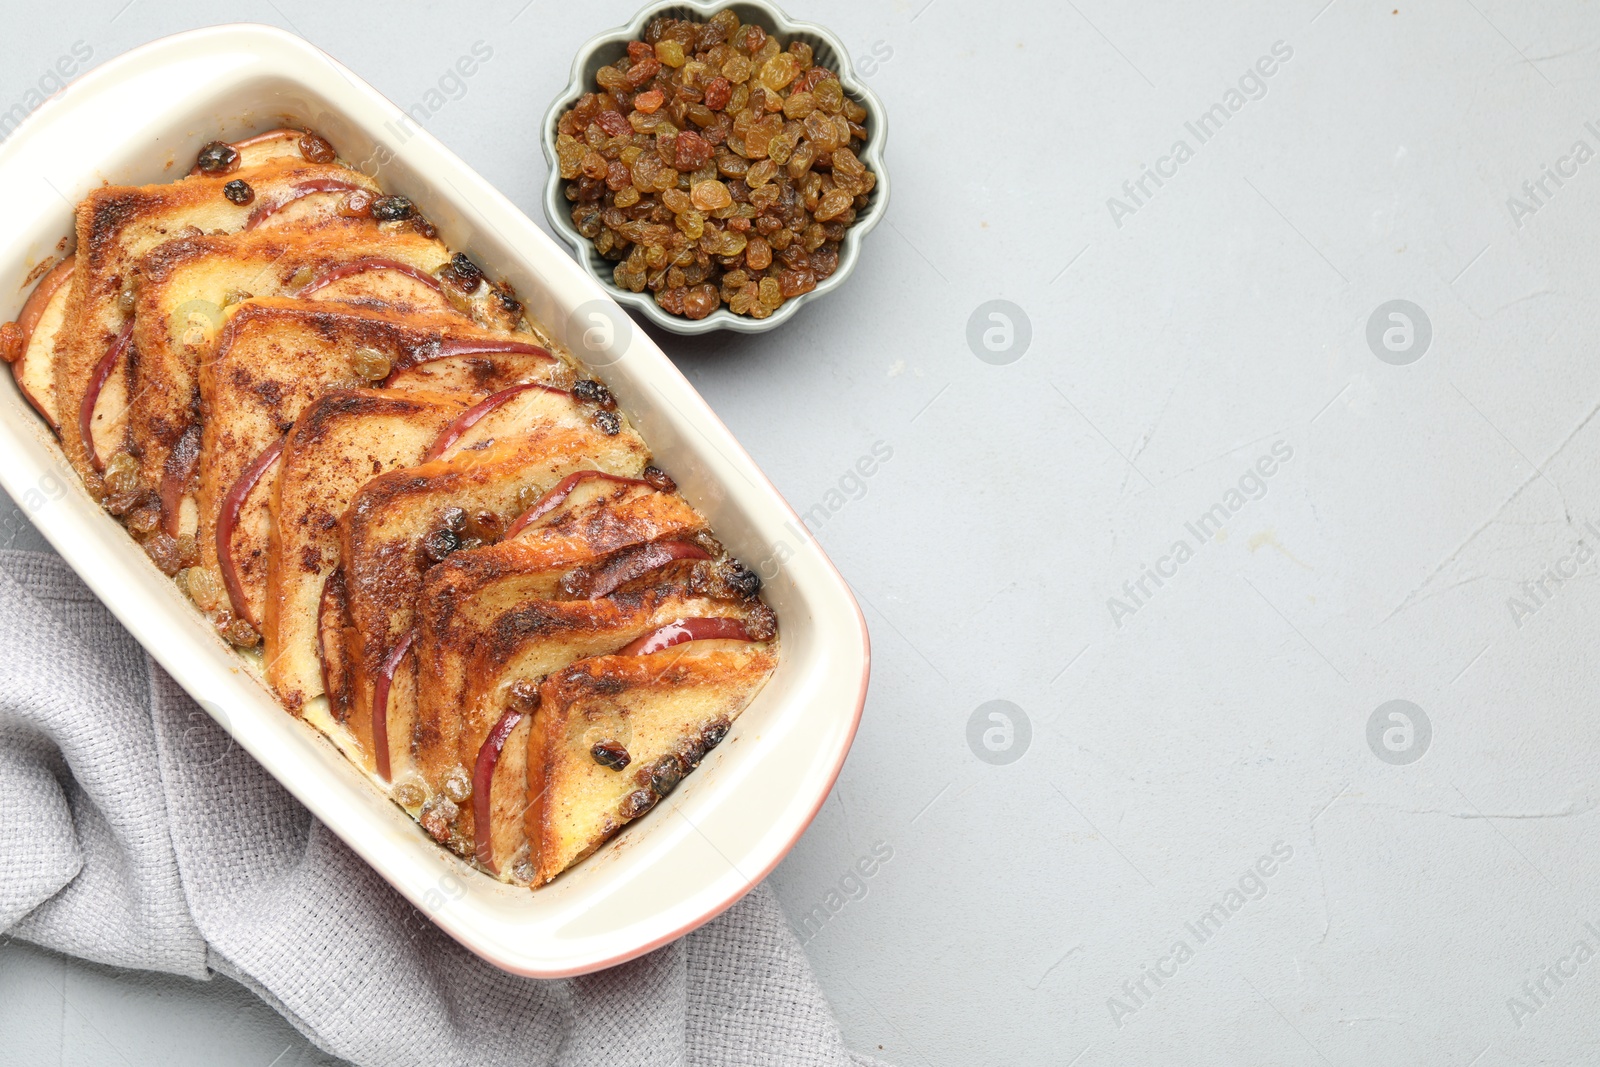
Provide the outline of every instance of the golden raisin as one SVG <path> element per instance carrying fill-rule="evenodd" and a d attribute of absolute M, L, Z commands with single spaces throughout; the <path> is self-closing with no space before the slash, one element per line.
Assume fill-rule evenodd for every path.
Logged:
<path fill-rule="evenodd" d="M 557 121 L 556 158 L 574 226 L 611 264 L 617 286 L 651 295 L 670 314 L 702 319 L 724 305 L 737 314 L 766 319 L 786 300 L 810 291 L 838 269 L 839 245 L 869 199 L 877 178 L 861 163 L 859 152 L 866 141 L 865 109 L 846 96 L 835 72 L 815 65 L 813 49 L 802 41 L 782 42 L 725 9 L 705 22 L 669 16 L 655 18 L 623 58 L 595 73 L 596 91 L 583 94 Z"/>
<path fill-rule="evenodd" d="M 352 369 L 357 376 L 369 381 L 380 381 L 389 375 L 392 365 L 390 358 L 378 350 L 368 347 L 361 347 L 356 349 L 351 358 Z"/>

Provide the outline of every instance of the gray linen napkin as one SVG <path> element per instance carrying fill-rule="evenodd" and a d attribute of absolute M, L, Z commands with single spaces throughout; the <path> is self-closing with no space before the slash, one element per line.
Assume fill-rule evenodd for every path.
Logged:
<path fill-rule="evenodd" d="M 458 946 L 380 879 L 241 750 L 157 667 L 60 559 L 48 553 L 0 550 L 0 886 L 0 932 L 97 963 L 204 978 L 222 972 L 252 988 L 323 1050 L 362 1065 L 663 1065 L 839 1067 L 874 1062 L 848 1053 L 803 954 L 765 886 L 703 929 L 628 965 L 565 982 L 531 980 L 503 974 Z"/>

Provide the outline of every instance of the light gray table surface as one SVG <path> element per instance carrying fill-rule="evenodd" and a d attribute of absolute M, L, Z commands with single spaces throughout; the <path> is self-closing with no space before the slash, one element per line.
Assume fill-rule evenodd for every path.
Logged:
<path fill-rule="evenodd" d="M 814 529 L 858 594 L 874 636 L 874 677 L 859 738 L 831 799 L 772 880 L 853 1046 L 896 1064 L 1579 1064 L 1600 1056 L 1596 812 L 1596 542 L 1600 540 L 1600 375 L 1593 290 L 1600 276 L 1600 13 L 1593 5 L 1492 0 L 1303 0 L 1216 5 L 813 0 L 790 11 L 837 30 L 889 110 L 893 204 L 850 283 L 771 336 L 659 340 Z M 81 41 L 96 64 L 158 35 L 217 21 L 260 20 L 302 33 L 405 107 L 420 102 L 477 41 L 494 55 L 425 125 L 543 225 L 537 122 L 583 39 L 632 16 L 632 2 L 332 5 L 292 0 L 215 4 L 74 1 L 7 8 L 0 40 L 0 112 Z M 239 987 L 116 974 L 13 944 L 0 949 L 0 1063 L 316 1063 L 322 1057 Z M 867 880 L 850 873 L 874 849 L 891 854 Z M 7 510 L 9 538 L 34 545 L 38 537 Z M 875 449 L 890 456 L 864 479 L 855 466 Z"/>

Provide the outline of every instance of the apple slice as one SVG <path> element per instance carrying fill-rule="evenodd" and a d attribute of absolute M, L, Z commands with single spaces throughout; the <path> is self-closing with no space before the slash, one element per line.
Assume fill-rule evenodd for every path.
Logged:
<path fill-rule="evenodd" d="M 163 463 L 159 491 L 163 531 L 175 538 L 181 533 L 181 503 L 198 466 L 203 431 L 197 422 L 187 427 Z"/>
<path fill-rule="evenodd" d="M 117 365 L 127 351 L 132 336 L 135 320 L 130 316 L 114 341 L 95 368 L 80 406 L 78 417 L 78 427 L 86 458 L 95 471 L 104 471 L 104 462 L 98 454 L 92 431 L 95 408 L 99 398 Z"/>
<path fill-rule="evenodd" d="M 689 641 L 720 639 L 744 641 L 755 641 L 742 619 L 725 617 L 679 619 L 633 641 L 615 654 L 622 656 L 646 656 Z"/>
<path fill-rule="evenodd" d="M 408 630 L 385 658 L 375 682 L 372 705 L 372 741 L 378 774 L 385 781 L 391 780 L 391 764 L 388 737 L 388 713 L 389 695 L 398 666 L 412 646 L 415 630 Z"/>
<path fill-rule="evenodd" d="M 303 156 L 298 147 L 298 141 L 307 131 L 285 127 L 270 130 L 230 143 L 231 147 L 239 152 L 238 169 L 257 166 L 279 157 L 294 155 Z M 187 174 L 192 177 L 203 174 L 197 163 Z M 291 145 L 295 146 L 293 152 L 287 150 Z"/>
<path fill-rule="evenodd" d="M 509 540 L 526 527 L 559 505 L 583 482 L 590 479 L 599 478 L 625 485 L 650 485 L 649 481 L 615 475 L 597 470 L 586 470 L 576 472 L 564 478 L 509 525 L 501 540 Z"/>
<path fill-rule="evenodd" d="M 60 328 L 61 312 L 49 307 L 55 301 L 63 311 L 67 288 L 77 260 L 70 256 L 43 276 L 22 307 L 17 320 L 20 331 L 19 357 L 11 364 L 12 372 L 21 393 L 54 430 L 59 430 L 58 418 L 50 411 L 52 404 L 45 399 L 52 393 L 50 377 L 53 371 L 49 352 L 41 350 L 32 361 L 28 357 L 48 308 L 53 311 L 50 335 L 38 340 L 53 343 L 54 332 Z"/>
<path fill-rule="evenodd" d="M 281 453 L 286 439 L 286 434 L 273 443 L 245 468 L 223 498 L 216 528 L 216 548 L 218 563 L 231 606 L 236 616 L 259 629 L 260 623 L 250 611 L 249 599 L 243 591 L 232 546 L 233 536 L 245 501 L 267 470 L 276 463 Z"/>
<path fill-rule="evenodd" d="M 252 230 L 260 226 L 267 218 L 295 201 L 314 194 L 332 192 L 370 191 L 364 186 L 346 179 L 327 177 L 298 182 L 290 187 L 286 194 L 263 203 L 250 213 L 244 225 L 244 230 Z"/>
<path fill-rule="evenodd" d="M 503 758 L 508 741 L 528 714 L 522 707 L 512 707 L 503 714 L 491 730 L 479 750 L 474 769 L 473 790 L 475 853 L 479 862 L 493 873 L 499 874 L 494 845 L 494 809 L 519 805 L 526 795 L 526 745 L 512 745 L 512 759 Z M 519 819 L 501 820 L 514 831 L 520 831 Z"/>
<path fill-rule="evenodd" d="M 581 568 L 569 574 L 562 584 L 590 599 L 607 596 L 623 585 L 679 560 L 690 559 L 711 559 L 710 554 L 692 542 L 680 540 L 665 540 L 642 545 L 635 549 L 624 551 L 608 562 L 594 569 Z"/>
<path fill-rule="evenodd" d="M 317 650 L 323 690 L 328 699 L 330 716 L 337 722 L 346 722 L 349 712 L 348 671 L 345 649 L 345 628 L 348 624 L 345 596 L 344 570 L 339 566 L 328 576 L 323 586 L 317 608 Z"/>
<path fill-rule="evenodd" d="M 471 406 L 442 430 L 421 461 L 425 463 L 439 458 L 471 428 L 489 414 L 514 398 L 530 390 L 538 390 L 570 397 L 569 391 L 540 383 L 520 383 L 489 395 Z"/>
<path fill-rule="evenodd" d="M 416 266 L 388 257 L 365 257 L 325 271 L 297 290 L 285 295 L 297 299 L 303 299 L 335 282 L 345 278 L 373 271 L 393 271 L 411 278 L 435 291 L 441 290 L 440 282 L 429 273 Z"/>
<path fill-rule="evenodd" d="M 541 345 L 507 339 L 454 337 L 441 339 L 433 343 L 406 352 L 394 364 L 388 377 L 381 383 L 386 387 L 393 384 L 398 375 L 421 364 L 449 358 L 472 355 L 511 354 L 535 355 L 556 363 L 555 357 Z"/>

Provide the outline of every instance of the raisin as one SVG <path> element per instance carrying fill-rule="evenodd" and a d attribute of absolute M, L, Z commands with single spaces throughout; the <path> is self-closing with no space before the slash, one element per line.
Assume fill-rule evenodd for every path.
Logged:
<path fill-rule="evenodd" d="M 700 738 L 707 749 L 714 748 L 723 741 L 731 728 L 731 724 L 727 720 L 723 719 L 709 724 L 701 730 Z"/>
<path fill-rule="evenodd" d="M 525 714 L 530 714 L 539 708 L 541 701 L 539 687 L 533 682 L 523 679 L 513 683 L 509 691 L 510 704 Z"/>
<path fill-rule="evenodd" d="M 668 755 L 662 757 L 652 764 L 648 772 L 648 780 L 651 791 L 659 797 L 668 796 L 683 778 L 683 769 L 675 756 Z"/>
<path fill-rule="evenodd" d="M 353 190 L 341 201 L 336 210 L 341 217 L 357 218 L 362 217 L 371 217 L 371 211 L 374 198 L 373 194 L 366 190 Z"/>
<path fill-rule="evenodd" d="M 371 207 L 372 217 L 379 221 L 399 221 L 409 218 L 414 211 L 414 205 L 407 197 L 391 195 L 374 198 Z"/>
<path fill-rule="evenodd" d="M 146 539 L 142 544 L 147 555 L 163 573 L 169 576 L 175 575 L 181 568 L 183 562 L 177 539 L 164 532 L 157 532 Z"/>
<path fill-rule="evenodd" d="M 233 617 L 222 630 L 222 635 L 233 645 L 246 648 L 254 647 L 260 643 L 261 637 L 258 631 L 245 620 Z M 151 540 L 168 537 L 164 533 Z M 149 552 L 149 541 L 146 547 Z"/>
<path fill-rule="evenodd" d="M 620 432 L 622 425 L 620 417 L 613 411 L 602 410 L 597 412 L 594 417 L 594 422 L 597 428 L 604 434 L 608 436 L 614 436 Z"/>
<path fill-rule="evenodd" d="M 704 212 L 712 212 L 728 206 L 733 202 L 727 186 L 723 182 L 715 180 L 697 182 L 691 189 L 691 199 L 695 207 Z"/>
<path fill-rule="evenodd" d="M 458 765 L 450 769 L 445 777 L 442 785 L 443 791 L 451 800 L 459 804 L 469 798 L 472 793 L 472 779 L 464 766 Z"/>
<path fill-rule="evenodd" d="M 708 83 L 705 90 L 704 103 L 707 108 L 713 111 L 719 111 L 727 106 L 731 98 L 732 86 L 728 79 L 718 76 Z"/>
<path fill-rule="evenodd" d="M 467 520 L 467 513 L 462 507 L 452 506 L 445 509 L 442 516 L 442 520 L 446 529 L 459 533 L 465 527 Z"/>
<path fill-rule="evenodd" d="M 656 804 L 658 797 L 654 792 L 648 789 L 639 789 L 627 795 L 619 805 L 618 814 L 625 820 L 634 820 L 647 812 Z"/>
<path fill-rule="evenodd" d="M 297 144 L 303 158 L 314 164 L 326 164 L 334 162 L 336 158 L 336 153 L 330 142 L 314 132 L 307 130 L 298 140 Z"/>
<path fill-rule="evenodd" d="M 229 144 L 217 140 L 204 145 L 197 157 L 196 166 L 203 174 L 214 176 L 224 175 L 238 169 L 240 162 L 239 152 Z"/>
<path fill-rule="evenodd" d="M 730 588 L 743 598 L 752 599 L 759 593 L 762 583 L 760 576 L 747 568 L 739 560 L 730 561 L 726 571 L 726 579 Z"/>
<path fill-rule="evenodd" d="M 658 90 L 650 90 L 650 91 L 638 94 L 633 101 L 635 109 L 644 113 L 653 114 L 661 107 L 664 101 L 664 94 Z"/>
<path fill-rule="evenodd" d="M 392 368 L 392 362 L 389 357 L 379 350 L 368 347 L 356 348 L 351 359 L 352 369 L 357 376 L 371 382 L 381 381 L 388 376 Z"/>
<path fill-rule="evenodd" d="M 412 229 L 423 237 L 429 240 L 437 239 L 438 233 L 437 227 L 422 215 L 416 213 L 411 220 Z"/>
<path fill-rule="evenodd" d="M 239 206 L 247 205 L 255 199 L 255 192 L 248 183 L 241 179 L 236 179 L 224 184 L 223 193 L 226 199 Z"/>
<path fill-rule="evenodd" d="M 626 73 L 625 77 L 628 87 L 637 89 L 650 81 L 661 70 L 661 64 L 652 54 L 636 62 Z"/>
<path fill-rule="evenodd" d="M 615 407 L 615 399 L 606 386 L 597 380 L 591 379 L 583 379 L 574 383 L 571 391 L 574 398 L 581 402 L 590 403 L 609 410 Z"/>
<path fill-rule="evenodd" d="M 437 841 L 443 842 L 449 839 L 452 827 L 459 813 L 458 804 L 441 794 L 432 797 L 423 804 L 419 817 L 420 822 L 425 831 Z"/>
<path fill-rule="evenodd" d="M 670 492 L 677 490 L 676 484 L 672 478 L 658 467 L 651 465 L 646 467 L 643 473 L 643 480 L 659 491 Z"/>
<path fill-rule="evenodd" d="M 594 744 L 591 749 L 591 757 L 598 763 L 614 771 L 620 771 L 628 766 L 631 761 L 631 756 L 623 745 L 615 741 L 602 741 Z"/>
<path fill-rule="evenodd" d="M 483 272 L 472 260 L 462 253 L 455 253 L 448 264 L 439 271 L 440 280 L 448 284 L 462 294 L 469 295 L 476 291 L 484 278 Z"/>
<path fill-rule="evenodd" d="M 684 315 L 693 320 L 703 319 L 716 310 L 720 303 L 720 296 L 716 287 L 710 284 L 701 284 L 688 289 L 684 299 L 685 308 Z"/>
<path fill-rule="evenodd" d="M 621 137 L 630 135 L 633 131 L 626 117 L 616 110 L 606 110 L 599 113 L 594 121 L 608 135 L 612 137 Z"/>
<path fill-rule="evenodd" d="M 675 150 L 675 166 L 680 171 L 693 171 L 703 167 L 712 160 L 715 151 L 713 146 L 701 136 L 692 130 L 685 130 L 677 136 Z"/>
<path fill-rule="evenodd" d="M 443 561 L 451 554 L 461 548 L 461 538 L 452 530 L 445 528 L 435 530 L 426 536 L 423 542 L 423 550 L 427 557 L 435 563 Z"/>

